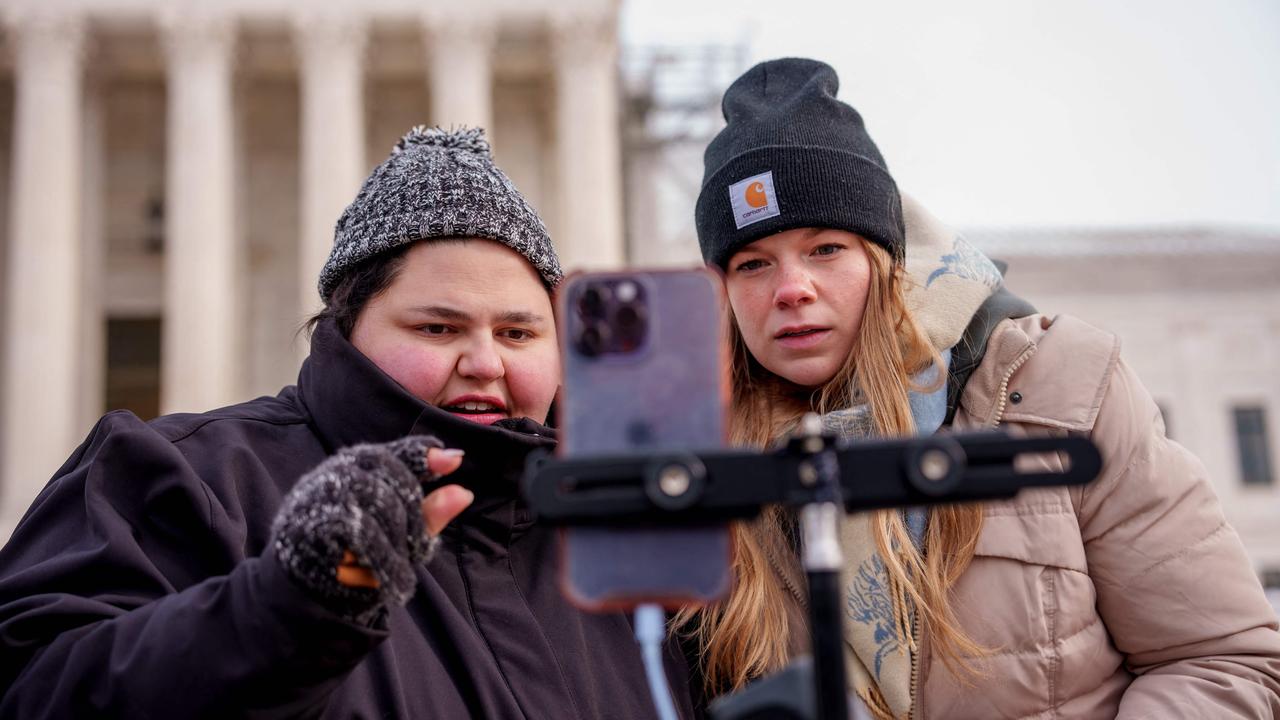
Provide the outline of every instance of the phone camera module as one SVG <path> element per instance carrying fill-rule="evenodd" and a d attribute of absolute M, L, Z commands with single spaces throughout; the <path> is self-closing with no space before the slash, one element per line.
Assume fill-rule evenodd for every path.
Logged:
<path fill-rule="evenodd" d="M 572 302 L 576 316 L 574 323 L 573 346 L 584 357 L 598 358 L 603 356 L 632 354 L 644 345 L 648 334 L 649 312 L 644 285 L 632 279 L 624 277 L 588 281 Z"/>

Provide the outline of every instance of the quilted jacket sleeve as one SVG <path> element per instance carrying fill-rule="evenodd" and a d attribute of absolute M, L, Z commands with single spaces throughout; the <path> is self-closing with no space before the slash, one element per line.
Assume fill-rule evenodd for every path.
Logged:
<path fill-rule="evenodd" d="M 1234 529 L 1226 522 L 1203 465 L 1191 453 L 1166 437 L 1157 407 L 1134 373 L 1121 361 L 1104 398 L 1092 436 L 1106 461 L 1099 479 L 1084 489 L 1079 510 L 1089 570 L 1097 591 L 1098 610 L 1135 679 L 1123 696 L 1118 717 L 1126 719 L 1187 717 L 1256 718 L 1280 716 L 1280 637 L 1277 621 Z"/>

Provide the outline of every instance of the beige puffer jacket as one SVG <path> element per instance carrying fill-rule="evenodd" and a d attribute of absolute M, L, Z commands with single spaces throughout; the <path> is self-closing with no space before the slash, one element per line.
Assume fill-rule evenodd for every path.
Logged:
<path fill-rule="evenodd" d="M 1131 370 L 1119 358 L 1118 339 L 1077 319 L 1039 315 L 1002 322 L 992 335 L 982 363 L 967 382 L 953 427 L 961 431 L 998 426 L 1025 434 L 1087 433 L 1098 445 L 1105 461 L 1101 475 L 1089 486 L 1028 491 L 1011 501 L 988 504 L 975 560 L 954 589 L 953 606 L 963 627 L 980 643 L 994 650 L 975 686 L 965 688 L 934 655 L 924 637 L 918 660 L 913 718 L 1268 718 L 1280 716 L 1280 636 L 1275 618 L 1234 530 L 1226 523 L 1202 464 L 1181 446 L 1165 438 L 1157 407 Z"/>

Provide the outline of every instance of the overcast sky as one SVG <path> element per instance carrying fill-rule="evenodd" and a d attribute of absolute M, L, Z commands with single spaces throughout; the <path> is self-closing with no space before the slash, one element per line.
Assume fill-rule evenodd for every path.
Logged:
<path fill-rule="evenodd" d="M 801 54 L 831 62 L 841 76 L 841 98 L 858 108 L 900 184 L 954 226 L 1215 224 L 1280 232 L 1280 3 L 1276 0 L 918 0 L 819 2 L 811 0 L 624 0 L 623 44 L 746 42 L 752 61 Z"/>

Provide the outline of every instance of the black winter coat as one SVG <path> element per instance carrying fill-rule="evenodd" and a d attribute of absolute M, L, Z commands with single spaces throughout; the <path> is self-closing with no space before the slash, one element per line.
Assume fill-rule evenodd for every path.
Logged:
<path fill-rule="evenodd" d="M 555 444 L 550 431 L 527 420 L 487 428 L 452 416 L 414 398 L 341 337 L 332 324 L 321 323 L 296 387 L 242 404 L 198 415 L 172 415 L 145 424 L 126 411 L 106 415 L 36 500 L 0 555 L 0 717 L 98 717 L 567 718 L 650 718 L 655 717 L 629 620 L 621 614 L 592 615 L 576 611 L 558 594 L 556 532 L 535 523 L 517 491 L 516 479 L 528 451 Z M 473 489 L 477 500 L 444 531 L 441 551 L 419 571 L 416 595 L 372 628 L 346 622 L 311 599 L 285 575 L 271 551 L 264 552 L 277 507 L 298 478 L 341 447 L 363 442 L 383 442 L 422 432 L 467 451 L 462 469 L 447 479 Z M 675 650 L 668 657 L 668 672 L 681 714 L 691 717 L 687 665 Z"/>

